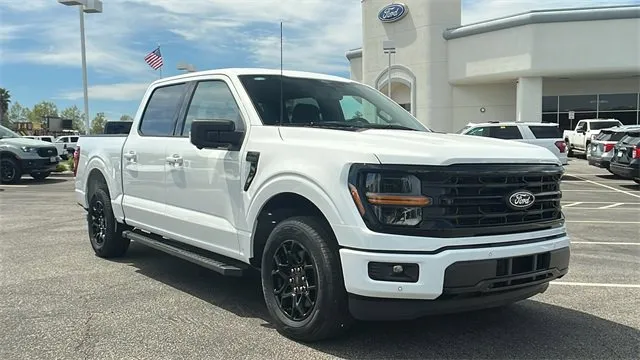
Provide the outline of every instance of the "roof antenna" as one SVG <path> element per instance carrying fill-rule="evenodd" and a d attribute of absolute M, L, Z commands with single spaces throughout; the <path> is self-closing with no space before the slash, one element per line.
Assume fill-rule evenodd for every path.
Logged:
<path fill-rule="evenodd" d="M 284 109 L 283 86 L 283 23 L 281 20 L 280 25 L 280 126 L 282 126 L 283 121 Z"/>

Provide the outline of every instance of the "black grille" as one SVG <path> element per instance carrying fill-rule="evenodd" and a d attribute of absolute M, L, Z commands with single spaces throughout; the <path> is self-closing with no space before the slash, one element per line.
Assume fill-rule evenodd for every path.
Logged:
<path fill-rule="evenodd" d="M 542 223 L 562 219 L 560 182 L 563 170 L 555 166 L 520 166 L 512 165 L 502 166 L 490 165 L 483 168 L 478 166 L 456 166 L 437 173 L 423 173 L 419 175 L 423 183 L 423 194 L 433 197 L 436 205 L 424 208 L 421 228 L 432 229 L 460 229 L 489 228 L 498 229 L 506 226 Z M 526 189 L 535 195 L 535 201 L 531 207 L 525 210 L 512 209 L 508 204 L 509 194 Z"/>
<path fill-rule="evenodd" d="M 422 222 L 415 227 L 385 226 L 371 221 L 366 224 L 375 231 L 421 236 L 445 237 L 486 236 L 548 229 L 562 224 L 561 199 L 560 182 L 564 171 L 562 167 L 551 164 L 459 164 L 447 166 L 379 166 L 374 171 L 380 170 L 415 174 L 422 181 L 422 194 L 433 198 L 432 204 L 422 209 Z M 536 197 L 532 206 L 526 209 L 516 209 L 508 204 L 509 195 L 519 191 L 529 191 Z"/>
<path fill-rule="evenodd" d="M 57 156 L 58 154 L 57 149 L 54 147 L 42 147 L 37 149 L 37 152 L 40 157 L 46 157 Z"/>

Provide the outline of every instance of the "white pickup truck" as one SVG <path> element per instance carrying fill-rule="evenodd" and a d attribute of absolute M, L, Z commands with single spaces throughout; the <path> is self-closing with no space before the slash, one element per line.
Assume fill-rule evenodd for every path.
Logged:
<path fill-rule="evenodd" d="M 240 276 L 247 271 L 260 270 L 265 303 L 279 332 L 298 341 L 315 341 L 342 334 L 356 320 L 395 320 L 500 306 L 523 300 L 545 291 L 551 281 L 567 274 L 571 247 L 560 205 L 563 168 L 555 155 L 539 146 L 502 140 L 432 132 L 400 106 L 373 88 L 344 78 L 304 72 L 253 69 L 228 69 L 190 73 L 155 81 L 147 89 L 128 135 L 81 136 L 75 156 L 77 202 L 86 209 L 89 238 L 96 255 L 107 258 L 125 255 L 131 241 L 149 246 L 229 276 Z"/>
<path fill-rule="evenodd" d="M 563 137 L 567 147 L 567 156 L 573 156 L 573 151 L 577 150 L 585 153 L 593 139 L 599 134 L 602 129 L 624 125 L 619 120 L 613 119 L 586 119 L 578 121 L 574 130 L 565 130 L 563 133 Z"/>

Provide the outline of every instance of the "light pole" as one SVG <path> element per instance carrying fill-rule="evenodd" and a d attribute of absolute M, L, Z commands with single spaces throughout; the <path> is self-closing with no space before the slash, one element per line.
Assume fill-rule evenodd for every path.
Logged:
<path fill-rule="evenodd" d="M 386 40 L 384 41 L 383 42 L 383 50 L 385 54 L 388 54 L 388 67 L 387 71 L 388 79 L 388 96 L 391 100 L 391 55 L 396 53 L 396 49 L 395 44 L 392 40 Z"/>
<path fill-rule="evenodd" d="M 85 130 L 86 134 L 90 134 L 90 119 L 88 101 L 88 87 L 86 59 L 85 34 L 84 19 L 84 13 L 101 13 L 103 8 L 101 0 L 58 0 L 59 3 L 68 6 L 79 6 L 80 26 L 81 49 L 83 80 L 84 105 L 85 123 L 86 128 Z"/>

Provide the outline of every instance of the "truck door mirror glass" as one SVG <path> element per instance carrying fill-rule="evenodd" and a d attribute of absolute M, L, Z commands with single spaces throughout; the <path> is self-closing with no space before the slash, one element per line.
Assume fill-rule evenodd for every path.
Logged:
<path fill-rule="evenodd" d="M 195 120 L 191 122 L 190 133 L 190 142 L 199 149 L 207 148 L 212 149 L 224 148 L 230 150 L 238 150 L 243 141 L 244 135 L 244 131 L 236 131 L 235 122 L 231 120 Z"/>

